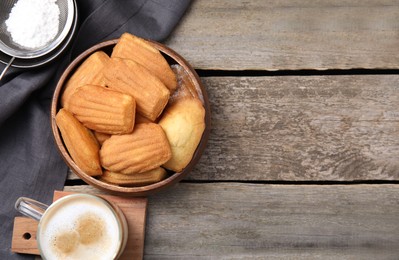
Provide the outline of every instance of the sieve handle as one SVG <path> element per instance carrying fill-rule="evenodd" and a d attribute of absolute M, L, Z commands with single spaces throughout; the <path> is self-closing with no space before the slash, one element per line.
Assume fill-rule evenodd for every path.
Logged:
<path fill-rule="evenodd" d="M 6 72 L 9 68 L 15 59 L 15 57 L 12 57 L 11 59 L 3 70 L 0 76 L 0 81 L 1 81 Z"/>

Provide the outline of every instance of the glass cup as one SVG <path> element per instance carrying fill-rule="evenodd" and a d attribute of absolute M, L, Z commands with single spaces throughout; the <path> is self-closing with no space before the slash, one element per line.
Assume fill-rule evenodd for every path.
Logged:
<path fill-rule="evenodd" d="M 115 205 L 97 196 L 85 194 L 71 194 L 58 199 L 49 206 L 37 201 L 28 198 L 22 197 L 17 200 L 15 206 L 16 210 L 24 215 L 39 221 L 36 237 L 38 248 L 43 259 L 117 259 L 122 253 L 126 245 L 128 233 L 127 221 L 122 211 Z"/>

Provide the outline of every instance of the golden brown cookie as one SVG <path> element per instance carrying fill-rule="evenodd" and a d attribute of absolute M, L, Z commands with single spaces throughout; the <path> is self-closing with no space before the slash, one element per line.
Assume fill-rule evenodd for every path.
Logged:
<path fill-rule="evenodd" d="M 71 113 L 64 109 L 58 111 L 56 118 L 56 123 L 61 133 L 62 138 L 69 153 L 73 160 L 80 169 L 84 172 L 90 176 L 97 176 L 102 174 L 102 171 L 99 158 L 99 146 L 96 140 L 91 131 L 82 125 Z"/>
<path fill-rule="evenodd" d="M 172 93 L 176 89 L 176 77 L 165 58 L 161 54 L 158 49 L 154 48 L 149 42 L 143 39 L 128 33 L 124 33 L 120 38 L 113 50 L 111 57 L 117 57 L 122 58 L 129 59 L 133 60 L 147 68 L 150 72 L 159 78 Z"/>
<path fill-rule="evenodd" d="M 105 182 L 122 186 L 143 186 L 152 184 L 160 181 L 166 178 L 167 174 L 166 170 L 161 167 L 159 167 L 152 170 L 140 173 L 130 174 L 126 174 L 116 173 L 108 171 L 104 171 L 103 175 L 100 178 L 100 180 Z"/>
<path fill-rule="evenodd" d="M 156 168 L 168 161 L 171 157 L 171 151 L 169 143 L 162 128 L 158 124 L 152 123 L 136 124 L 133 133 L 126 135 L 114 135 L 112 136 L 104 142 L 100 150 L 100 159 L 103 167 L 112 172 L 116 172 L 126 174 L 131 174 L 143 172 Z"/>
<path fill-rule="evenodd" d="M 110 88 L 132 96 L 136 102 L 136 108 L 137 112 L 153 121 L 160 115 L 167 103 L 170 95 L 170 92 L 160 80 L 152 74 L 143 66 L 131 60 L 116 58 L 111 58 L 104 70 L 104 74 L 107 86 Z"/>
<path fill-rule="evenodd" d="M 102 70 L 109 59 L 108 55 L 102 51 L 97 51 L 89 56 L 77 69 L 73 74 L 64 87 L 64 91 L 61 97 L 61 106 L 68 108 L 68 104 L 70 97 L 78 87 L 88 84 L 103 86 L 105 86 L 104 76 L 103 78 Z"/>
<path fill-rule="evenodd" d="M 192 98 L 187 98 L 185 99 L 181 99 L 175 102 L 166 108 L 162 117 L 159 122 L 159 124 L 165 132 L 170 144 L 172 152 L 172 158 L 162 166 L 168 169 L 178 172 L 184 169 L 191 160 L 196 149 L 200 141 L 205 128 L 205 110 L 202 104 L 198 99 Z"/>
<path fill-rule="evenodd" d="M 88 128 L 102 133 L 113 134 L 122 134 L 131 133 L 133 130 L 135 118 L 135 108 L 136 106 L 134 98 L 129 95 L 100 86 L 90 85 L 85 85 L 76 89 L 69 101 L 69 106 L 68 110 L 74 114 L 76 118 Z"/>

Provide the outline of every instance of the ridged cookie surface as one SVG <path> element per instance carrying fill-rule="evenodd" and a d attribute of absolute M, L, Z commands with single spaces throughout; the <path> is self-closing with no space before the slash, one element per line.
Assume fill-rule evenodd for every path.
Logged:
<path fill-rule="evenodd" d="M 196 149 L 200 141 L 205 128 L 205 110 L 202 104 L 198 99 L 191 98 L 190 98 L 176 100 L 172 105 L 168 106 L 159 122 L 159 124 L 165 132 L 170 144 L 172 152 L 172 158 L 162 166 L 173 171 L 179 172 L 185 168 L 191 160 Z"/>
<path fill-rule="evenodd" d="M 103 167 L 112 172 L 116 172 L 126 174 L 131 174 L 143 172 L 156 168 L 168 161 L 171 157 L 171 151 L 169 143 L 162 128 L 158 124 L 150 123 L 145 123 L 143 124 L 137 124 L 134 129 L 133 133 L 126 135 L 113 135 L 103 143 L 100 152 L 100 159 Z"/>
<path fill-rule="evenodd" d="M 105 86 L 105 81 L 102 72 L 102 70 L 108 61 L 110 57 L 102 51 L 97 51 L 89 56 L 77 69 L 70 78 L 67 82 L 64 88 L 64 91 L 61 97 L 61 106 L 68 108 L 69 102 L 70 97 L 78 87 L 88 84 L 96 85 Z"/>
<path fill-rule="evenodd" d="M 122 186 L 143 186 L 155 183 L 160 181 L 166 178 L 167 174 L 166 170 L 160 167 L 159 167 L 152 170 L 140 173 L 130 174 L 126 174 L 116 173 L 108 171 L 104 171 L 104 172 L 100 179 L 105 182 Z"/>
<path fill-rule="evenodd" d="M 90 176 L 97 176 L 102 174 L 102 171 L 99 158 L 99 146 L 95 138 L 92 133 L 77 120 L 71 113 L 64 109 L 60 109 L 56 116 L 56 123 L 61 133 L 62 138 L 69 153 L 73 160 L 80 169 L 84 172 Z"/>
<path fill-rule="evenodd" d="M 129 95 L 100 86 L 90 85 L 84 85 L 75 90 L 69 101 L 69 106 L 68 110 L 74 114 L 77 119 L 90 129 L 103 133 L 112 134 L 122 134 L 131 133 L 133 130 L 135 119 L 135 108 L 136 106 L 134 98 Z"/>
<path fill-rule="evenodd" d="M 172 93 L 176 87 L 176 77 L 165 58 L 162 55 L 162 54 L 147 41 L 143 39 L 128 33 L 124 33 L 120 38 L 113 50 L 111 57 L 116 57 L 134 60 L 139 63 L 145 67 L 153 74 L 159 78 L 166 86 Z"/>
<path fill-rule="evenodd" d="M 111 58 L 107 64 L 106 68 L 104 70 L 104 74 L 107 86 L 110 88 L 132 96 L 135 99 L 137 112 L 153 121 L 161 114 L 168 101 L 170 95 L 169 91 L 161 81 L 140 64 L 128 59 Z"/>

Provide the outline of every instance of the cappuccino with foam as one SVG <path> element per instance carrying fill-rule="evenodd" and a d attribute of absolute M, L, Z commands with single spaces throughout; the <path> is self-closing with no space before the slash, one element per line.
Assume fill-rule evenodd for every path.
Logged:
<path fill-rule="evenodd" d="M 117 257 L 125 245 L 127 237 L 126 219 L 121 220 L 120 212 L 118 211 L 105 201 L 97 197 L 88 195 L 71 195 L 61 199 L 48 208 L 40 221 L 37 236 L 39 246 L 42 256 L 46 259 L 113 259 Z"/>

